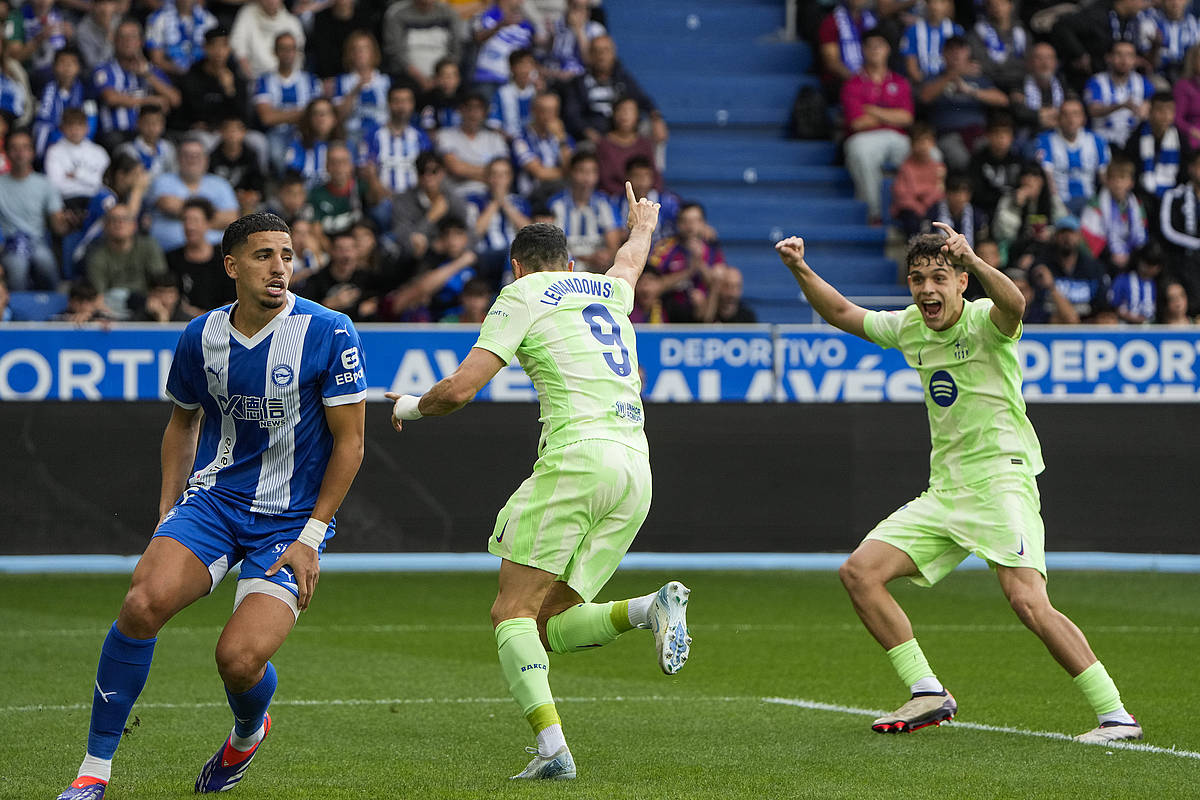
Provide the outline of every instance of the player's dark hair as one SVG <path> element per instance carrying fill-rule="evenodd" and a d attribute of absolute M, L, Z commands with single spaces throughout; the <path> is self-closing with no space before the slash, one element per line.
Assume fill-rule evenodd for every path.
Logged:
<path fill-rule="evenodd" d="M 237 219 L 226 228 L 222 241 L 222 256 L 229 256 L 234 249 L 245 243 L 250 235 L 261 232 L 272 232 L 277 231 L 291 234 L 290 228 L 281 218 L 271 212 L 256 212 Z"/>
<path fill-rule="evenodd" d="M 533 223 L 522 228 L 514 238 L 510 248 L 510 258 L 519 262 L 524 269 L 531 271 L 564 270 L 570 259 L 566 237 L 562 229 L 550 223 Z"/>
<path fill-rule="evenodd" d="M 912 237 L 909 241 L 906 259 L 906 269 L 910 269 L 920 261 L 943 266 L 951 266 L 951 262 L 947 260 L 942 251 L 942 247 L 946 241 L 946 237 L 940 233 L 926 233 Z M 965 268 L 953 267 L 958 271 L 963 272 Z"/>

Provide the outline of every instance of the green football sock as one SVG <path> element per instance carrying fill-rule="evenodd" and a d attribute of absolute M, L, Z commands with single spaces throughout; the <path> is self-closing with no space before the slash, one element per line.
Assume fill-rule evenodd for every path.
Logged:
<path fill-rule="evenodd" d="M 1113 681 L 1100 661 L 1097 661 L 1073 679 L 1075 684 L 1082 692 L 1094 711 L 1098 716 L 1109 714 L 1122 708 L 1122 703 L 1119 692 Z"/>
<path fill-rule="evenodd" d="M 550 618 L 547 623 L 547 639 L 554 653 L 568 653 L 604 645 L 613 641 L 625 630 L 631 630 L 632 626 L 628 620 L 628 601 L 602 603 L 588 603 L 576 605 Z M 618 626 L 617 621 L 624 621 L 624 627 Z"/>
<path fill-rule="evenodd" d="M 893 666 L 903 683 L 910 686 L 925 678 L 936 678 L 915 638 L 913 638 L 886 651 Z"/>
<path fill-rule="evenodd" d="M 548 656 L 541 643 L 535 620 L 530 618 L 514 618 L 500 623 L 495 629 L 500 664 L 511 693 L 537 734 L 543 727 L 559 722 L 548 680 Z"/>

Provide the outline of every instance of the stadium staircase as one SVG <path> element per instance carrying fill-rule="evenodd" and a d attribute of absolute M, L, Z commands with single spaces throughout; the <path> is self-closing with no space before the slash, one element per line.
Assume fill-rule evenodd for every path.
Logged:
<path fill-rule="evenodd" d="M 814 320 L 791 276 L 774 255 L 772 244 L 784 235 L 802 235 L 806 240 L 810 263 L 843 292 L 877 307 L 903 305 L 904 288 L 896 283 L 896 265 L 884 256 L 885 229 L 867 226 L 865 205 L 855 199 L 847 170 L 836 165 L 833 143 L 785 139 L 785 128 L 796 93 L 803 84 L 819 85 L 812 71 L 813 51 L 807 43 L 783 41 L 780 35 L 785 23 L 784 0 L 605 0 L 609 28 L 617 44 L 619 58 L 657 102 L 671 129 L 665 177 L 667 186 L 686 200 L 701 201 L 720 236 L 728 262 L 744 270 L 746 299 L 763 322 L 804 323 Z"/>

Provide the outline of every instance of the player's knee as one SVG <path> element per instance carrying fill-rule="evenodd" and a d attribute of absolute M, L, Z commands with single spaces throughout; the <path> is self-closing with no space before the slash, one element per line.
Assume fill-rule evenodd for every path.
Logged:
<path fill-rule="evenodd" d="M 134 584 L 126 594 L 119 616 L 119 628 L 125 633 L 135 638 L 150 638 L 156 635 L 169 618 L 171 605 L 167 600 L 144 586 Z"/>
<path fill-rule="evenodd" d="M 1039 622 L 1049 608 L 1048 600 L 1036 593 L 1024 591 L 1016 591 L 1009 594 L 1008 598 L 1011 608 L 1024 625 L 1032 629 L 1037 629 Z"/>
<path fill-rule="evenodd" d="M 219 644 L 216 651 L 216 660 L 218 671 L 224 683 L 233 691 L 243 691 L 256 683 L 266 662 L 251 651 L 232 646 Z"/>
<path fill-rule="evenodd" d="M 839 567 L 838 574 L 843 585 L 851 594 L 869 585 L 872 581 L 871 571 L 852 555 Z"/>

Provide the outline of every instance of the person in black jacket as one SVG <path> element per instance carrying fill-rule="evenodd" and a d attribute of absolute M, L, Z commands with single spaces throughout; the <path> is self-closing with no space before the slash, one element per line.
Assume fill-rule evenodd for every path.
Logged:
<path fill-rule="evenodd" d="M 1059 19 L 1052 29 L 1051 38 L 1067 70 L 1067 76 L 1074 88 L 1079 92 L 1090 76 L 1103 70 L 1106 56 L 1115 40 L 1133 42 L 1139 56 L 1138 70 L 1147 65 L 1145 57 L 1152 44 L 1153 24 L 1146 21 L 1140 14 L 1149 6 L 1147 0 L 1102 0 Z"/>
<path fill-rule="evenodd" d="M 666 141 L 668 134 L 666 123 L 653 101 L 632 76 L 618 61 L 615 44 L 610 36 L 599 36 L 591 41 L 591 63 L 586 72 L 574 79 L 565 90 L 564 118 L 570 133 L 577 139 L 587 139 L 597 143 L 611 127 L 612 112 L 617 100 L 624 97 L 636 99 L 640 111 L 651 118 L 652 136 L 656 144 Z"/>

